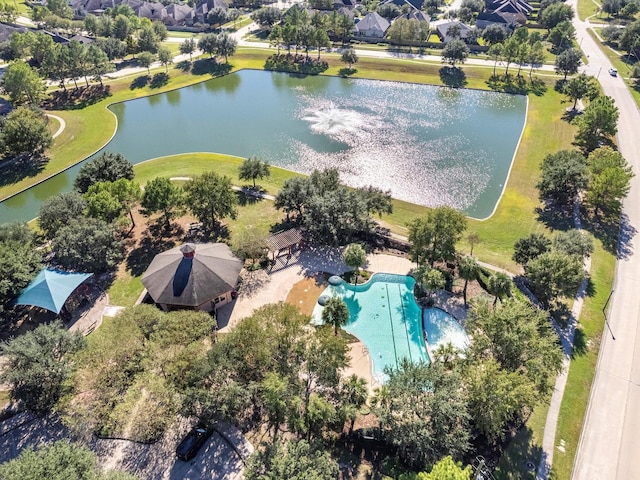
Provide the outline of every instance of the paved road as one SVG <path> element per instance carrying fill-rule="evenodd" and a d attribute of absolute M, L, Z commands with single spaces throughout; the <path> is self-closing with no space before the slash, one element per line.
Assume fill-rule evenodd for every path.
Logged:
<path fill-rule="evenodd" d="M 578 38 L 582 40 L 582 48 L 589 57 L 589 65 L 584 69 L 587 73 L 597 76 L 606 94 L 614 98 L 620 111 L 618 143 L 621 152 L 632 166 L 636 175 L 632 182 L 631 192 L 625 203 L 624 212 L 628 219 L 628 226 L 623 230 L 612 298 L 608 315 L 611 331 L 605 326 L 595 378 L 572 476 L 573 480 L 587 480 L 614 479 L 627 480 L 640 479 L 640 470 L 636 465 L 640 455 L 640 331 L 638 324 L 640 318 L 640 255 L 635 254 L 634 249 L 637 240 L 634 236 L 640 225 L 640 113 L 630 93 L 620 78 L 609 76 L 608 70 L 612 65 L 586 30 L 587 24 L 576 19 L 575 24 Z M 568 0 L 569 4 L 575 5 L 577 0 Z"/>

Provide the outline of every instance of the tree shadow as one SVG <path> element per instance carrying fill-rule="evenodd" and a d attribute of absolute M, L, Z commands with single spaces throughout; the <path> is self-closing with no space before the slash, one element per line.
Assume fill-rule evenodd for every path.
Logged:
<path fill-rule="evenodd" d="M 622 260 L 627 259 L 633 252 L 633 238 L 637 232 L 635 228 L 629 222 L 627 214 L 621 214 L 620 217 L 616 217 L 609 219 L 603 218 L 597 219 L 593 217 L 587 218 L 584 223 L 584 228 L 588 230 L 596 239 L 600 240 L 605 250 L 610 253 L 616 255 L 617 259 Z"/>
<path fill-rule="evenodd" d="M 555 82 L 554 87 L 554 89 L 556 92 L 563 93 L 564 91 L 565 86 L 567 82 L 567 80 L 565 79 L 559 79 Z"/>
<path fill-rule="evenodd" d="M 137 246 L 128 253 L 126 260 L 126 267 L 132 276 L 138 276 L 144 273 L 156 255 L 169 249 L 175 246 L 176 242 L 173 238 L 164 238 L 160 235 L 161 227 L 157 225 L 151 225 L 149 229 L 145 232 L 145 236 L 140 240 Z"/>
<path fill-rule="evenodd" d="M 253 205 L 264 200 L 257 196 L 245 193 L 241 191 L 236 191 L 236 195 L 239 205 L 242 206 Z"/>
<path fill-rule="evenodd" d="M 466 75 L 462 69 L 457 67 L 448 66 L 444 66 L 439 69 L 440 80 L 447 86 L 454 88 L 461 88 L 467 85 Z"/>
<path fill-rule="evenodd" d="M 227 63 L 219 63 L 213 58 L 206 59 L 201 59 L 194 61 L 190 72 L 194 75 L 202 75 L 221 76 L 230 73 L 233 68 L 231 64 Z"/>
<path fill-rule="evenodd" d="M 348 77 L 355 74 L 358 70 L 354 68 L 350 68 L 344 67 L 339 69 L 339 75 L 342 77 Z"/>
<path fill-rule="evenodd" d="M 528 82 L 525 76 L 519 75 L 513 76 L 509 74 L 502 75 L 494 74 L 486 81 L 486 85 L 494 91 L 501 91 L 506 93 L 523 94 L 533 93 L 537 96 L 541 96 L 545 94 L 547 90 L 547 86 L 543 80 L 536 78 L 531 78 Z"/>
<path fill-rule="evenodd" d="M 561 118 L 568 123 L 571 123 L 576 117 L 582 113 L 581 111 L 576 108 L 571 107 L 573 108 L 570 108 L 566 109 Z"/>
<path fill-rule="evenodd" d="M 568 206 L 563 208 L 555 205 L 549 202 L 547 202 L 541 207 L 537 207 L 535 211 L 539 221 L 549 228 L 555 230 L 565 231 L 575 227 L 572 208 Z"/>
<path fill-rule="evenodd" d="M 58 110 L 81 109 L 98 102 L 111 95 L 110 86 L 106 85 L 91 85 L 89 86 L 79 87 L 78 89 L 58 90 L 51 93 L 49 98 L 42 102 L 42 108 L 50 110 Z"/>
<path fill-rule="evenodd" d="M 130 86 L 130 90 L 138 89 L 146 87 L 150 80 L 150 76 L 148 75 L 143 75 L 136 77 L 132 82 Z"/>
<path fill-rule="evenodd" d="M 47 158 L 33 158 L 25 156 L 14 158 L 5 157 L 0 162 L 0 186 L 3 186 L 13 184 L 25 178 L 32 177 L 40 173 L 49 159 Z"/>
<path fill-rule="evenodd" d="M 516 432 L 512 432 L 510 437 L 507 437 L 503 454 L 500 457 L 495 473 L 497 478 L 512 480 L 534 480 L 536 477 L 536 472 L 542 453 L 541 447 L 534 442 L 532 429 L 525 424 Z M 477 467 L 478 460 L 476 459 L 471 462 Z"/>
<path fill-rule="evenodd" d="M 167 72 L 162 72 L 160 73 L 156 73 L 151 80 L 150 84 L 150 88 L 155 89 L 160 88 L 168 84 L 169 80 L 169 76 Z"/>
<path fill-rule="evenodd" d="M 580 356 L 584 356 L 589 351 L 589 347 L 587 343 L 587 338 L 582 328 L 576 328 L 574 335 L 573 346 L 571 354 L 571 358 L 574 359 Z"/>
<path fill-rule="evenodd" d="M 180 70 L 185 73 L 190 71 L 192 67 L 192 62 L 188 60 L 182 60 L 176 64 L 176 68 Z"/>

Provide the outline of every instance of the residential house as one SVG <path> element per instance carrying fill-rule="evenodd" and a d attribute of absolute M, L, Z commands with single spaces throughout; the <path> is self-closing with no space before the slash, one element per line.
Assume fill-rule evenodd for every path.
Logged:
<path fill-rule="evenodd" d="M 491 12 L 485 11 L 478 14 L 476 21 L 476 27 L 480 30 L 484 30 L 488 25 L 495 24 L 501 24 L 508 32 L 512 32 L 516 28 L 521 25 L 518 15 L 512 13 L 496 12 Z"/>
<path fill-rule="evenodd" d="M 459 27 L 459 36 L 455 37 L 465 41 L 471 30 L 471 27 L 459 21 L 455 20 L 456 21 L 439 22 L 434 25 L 436 33 L 442 42 L 446 44 L 447 43 L 455 38 L 449 34 L 450 28 L 455 26 Z"/>
<path fill-rule="evenodd" d="M 365 37 L 378 38 L 383 38 L 390 25 L 390 22 L 375 12 L 369 13 L 357 23 L 356 22 L 355 29 L 356 35 Z"/>

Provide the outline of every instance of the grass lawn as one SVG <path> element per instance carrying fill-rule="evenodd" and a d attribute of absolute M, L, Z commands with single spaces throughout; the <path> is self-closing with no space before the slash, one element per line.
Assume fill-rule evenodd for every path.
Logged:
<path fill-rule="evenodd" d="M 581 20 L 585 20 L 587 18 L 597 14 L 599 7 L 593 0 L 578 0 L 577 8 L 578 12 L 578 15 Z"/>
<path fill-rule="evenodd" d="M 27 17 L 31 17 L 31 9 L 25 2 L 25 0 L 0 0 L 0 3 L 6 4 L 10 4 L 16 7 L 18 12 L 18 15 Z"/>

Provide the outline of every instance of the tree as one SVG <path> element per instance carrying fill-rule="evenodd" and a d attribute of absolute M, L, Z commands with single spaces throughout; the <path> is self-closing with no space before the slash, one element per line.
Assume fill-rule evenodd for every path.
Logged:
<path fill-rule="evenodd" d="M 569 49 L 565 50 L 556 57 L 555 68 L 557 73 L 561 73 L 564 74 L 564 79 L 565 81 L 570 73 L 572 75 L 578 72 L 578 69 L 581 64 L 581 56 L 580 52 L 572 48 L 567 48 Z"/>
<path fill-rule="evenodd" d="M 131 24 L 129 18 L 124 15 L 120 14 L 115 17 L 111 29 L 112 36 L 119 40 L 123 41 L 130 35 L 131 31 Z"/>
<path fill-rule="evenodd" d="M 569 297 L 574 296 L 578 287 L 585 276 L 582 258 L 559 251 L 550 251 L 542 254 L 528 262 L 525 266 L 525 273 L 532 288 L 538 297 L 544 304 L 549 305 L 561 297 Z"/>
<path fill-rule="evenodd" d="M 560 22 L 573 20 L 574 12 L 572 7 L 562 2 L 558 2 L 549 6 L 542 11 L 540 15 L 540 22 L 546 29 L 550 30 L 560 23 Z"/>
<path fill-rule="evenodd" d="M 506 65 L 505 71 L 505 75 L 508 76 L 508 72 L 509 66 L 517 57 L 519 49 L 519 43 L 515 37 L 511 37 L 504 42 L 502 50 L 502 58 Z"/>
<path fill-rule="evenodd" d="M 485 42 L 491 46 L 504 42 L 508 36 L 505 28 L 501 25 L 496 23 L 492 23 L 487 26 L 482 33 L 482 37 L 485 41 Z"/>
<path fill-rule="evenodd" d="M 154 213 L 160 212 L 164 221 L 165 228 L 169 229 L 171 220 L 175 217 L 179 208 L 182 204 L 182 190 L 177 186 L 167 177 L 156 177 L 148 182 L 145 186 L 141 201 L 141 205 L 144 215 L 149 216 Z"/>
<path fill-rule="evenodd" d="M 58 231 L 52 242 L 52 248 L 56 255 L 56 260 L 59 265 L 70 270 L 89 272 L 101 272 L 113 269 L 119 263 L 123 256 L 122 243 L 116 239 L 113 227 L 105 222 L 94 218 L 81 218 L 73 221 Z"/>
<path fill-rule="evenodd" d="M 586 201 L 594 210 L 597 217 L 603 213 L 608 216 L 614 217 L 619 215 L 622 207 L 622 202 L 630 192 L 630 182 L 634 175 L 633 171 L 621 154 L 610 147 L 601 147 L 589 153 L 588 162 L 589 182 L 586 195 Z"/>
<path fill-rule="evenodd" d="M 283 186 L 278 193 L 275 200 L 274 205 L 276 209 L 282 210 L 286 213 L 288 221 L 291 213 L 295 213 L 298 221 L 302 222 L 304 210 L 303 209 L 309 195 L 309 182 L 304 177 L 293 177 L 285 181 Z"/>
<path fill-rule="evenodd" d="M 234 55 L 237 48 L 237 40 L 233 37 L 227 32 L 222 32 L 216 36 L 215 43 L 215 54 L 221 56 L 225 56 L 225 63 L 228 63 L 228 57 Z"/>
<path fill-rule="evenodd" d="M 106 182 L 104 181 L 114 182 L 121 178 L 133 180 L 134 176 L 133 166 L 123 155 L 118 153 L 104 152 L 99 156 L 84 164 L 81 168 L 74 182 L 74 187 L 79 193 L 86 193 L 90 186 L 98 182 Z"/>
<path fill-rule="evenodd" d="M 122 58 L 127 55 L 127 46 L 125 42 L 118 40 L 114 38 L 101 38 L 96 41 L 94 45 L 101 49 L 107 56 L 110 61 Z"/>
<path fill-rule="evenodd" d="M 563 21 L 554 27 L 547 36 L 547 40 L 551 43 L 557 52 L 561 52 L 571 47 L 572 41 L 575 37 L 575 28 L 571 22 L 567 21 Z"/>
<path fill-rule="evenodd" d="M 467 358 L 472 361 L 483 361 L 488 358 L 494 358 L 505 371 L 522 374 L 532 382 L 538 397 L 546 397 L 552 392 L 556 375 L 562 366 L 563 354 L 556 333 L 548 319 L 548 313 L 530 304 L 511 299 L 494 308 L 487 302 L 479 302 L 470 310 L 465 328 L 474 341 L 470 345 L 467 351 Z"/>
<path fill-rule="evenodd" d="M 263 7 L 255 11 L 250 15 L 253 20 L 257 23 L 263 28 L 270 28 L 274 26 L 278 22 L 279 22 L 282 16 L 281 10 L 278 8 L 272 7 Z"/>
<path fill-rule="evenodd" d="M 224 24 L 227 20 L 228 16 L 226 8 L 219 7 L 215 7 L 209 11 L 207 15 L 207 23 L 212 26 L 218 26 Z"/>
<path fill-rule="evenodd" d="M 103 85 L 102 78 L 103 75 L 112 71 L 114 67 L 109 61 L 109 57 L 105 52 L 95 45 L 90 45 L 87 50 L 87 61 L 89 66 L 90 72 L 94 79 L 99 81 L 101 86 Z"/>
<path fill-rule="evenodd" d="M 449 261 L 455 259 L 455 245 L 462 237 L 467 225 L 466 218 L 463 214 L 450 207 L 442 206 L 431 210 L 426 216 L 417 219 L 409 224 L 409 240 L 412 244 L 411 259 L 419 265 L 427 262 L 431 265 L 438 261 Z"/>
<path fill-rule="evenodd" d="M 73 12 L 65 0 L 49 0 L 46 5 L 50 12 L 59 17 L 67 18 L 69 19 L 73 17 Z"/>
<path fill-rule="evenodd" d="M 569 97 L 569 99 L 574 101 L 572 109 L 576 110 L 577 101 L 594 92 L 594 88 L 597 92 L 597 84 L 593 82 L 596 79 L 583 73 L 568 81 L 563 88 L 563 93 Z M 594 98 L 598 95 L 594 95 Z"/>
<path fill-rule="evenodd" d="M 27 226 L 22 224 L 2 224 L 0 228 L 0 313 L 2 313 L 8 305 L 35 277 L 42 267 L 42 252 L 35 249 L 32 243 L 33 234 Z"/>
<path fill-rule="evenodd" d="M 71 333 L 64 328 L 60 321 L 49 324 L 42 324 L 32 331 L 27 332 L 2 345 L 2 353 L 8 360 L 8 367 L 0 376 L 0 380 L 9 384 L 11 388 L 10 394 L 12 399 L 22 401 L 28 409 L 38 414 L 43 414 L 49 411 L 69 388 L 68 381 L 72 372 L 73 364 L 68 356 L 81 349 L 85 344 L 85 340 L 80 332 Z"/>
<path fill-rule="evenodd" d="M 213 33 L 205 34 L 198 40 L 198 48 L 211 57 L 215 54 L 216 50 L 217 40 L 217 35 Z"/>
<path fill-rule="evenodd" d="M 522 418 L 526 408 L 532 410 L 539 400 L 535 388 L 534 382 L 521 372 L 514 372 L 503 369 L 495 359 L 489 358 L 476 363 L 469 364 L 465 369 L 464 378 L 469 401 L 469 411 L 474 425 L 487 439 L 491 443 L 495 443 L 503 439 L 507 425 L 515 418 Z"/>
<path fill-rule="evenodd" d="M 128 212 L 130 216 L 133 229 L 135 223 L 132 212 L 132 207 L 140 198 L 141 193 L 139 184 L 125 178 L 121 178 L 113 182 L 99 182 L 89 187 L 88 191 L 84 195 L 87 202 L 89 216 L 103 220 L 109 223 L 116 220 Z"/>
<path fill-rule="evenodd" d="M 498 299 L 502 299 L 507 296 L 510 296 L 513 283 L 510 277 L 506 273 L 502 272 L 494 272 L 489 278 L 487 284 L 488 289 L 490 293 L 494 295 L 494 300 L 493 304 L 495 308 Z"/>
<path fill-rule="evenodd" d="M 341 328 L 347 324 L 349 320 L 349 312 L 346 303 L 341 299 L 337 297 L 333 297 L 328 299 L 322 312 L 322 320 L 325 324 L 333 326 L 335 335 L 338 335 L 338 329 Z"/>
<path fill-rule="evenodd" d="M 541 65 L 544 61 L 544 49 L 543 45 L 541 41 L 537 41 L 532 44 L 529 53 L 529 58 L 528 60 L 530 64 L 530 69 L 529 74 L 530 80 L 534 67 L 537 65 Z"/>
<path fill-rule="evenodd" d="M 244 474 L 247 480 L 274 480 L 279 479 L 300 480 L 334 480 L 338 474 L 338 465 L 325 448 L 320 445 L 310 444 L 303 440 L 294 440 L 287 443 L 280 441 L 257 450 L 250 458 L 247 468 Z"/>
<path fill-rule="evenodd" d="M 558 232 L 553 240 L 553 246 L 554 250 L 563 252 L 568 255 L 572 255 L 581 259 L 585 257 L 589 256 L 593 253 L 594 247 L 592 237 L 578 229 L 569 229 L 571 230 Z"/>
<path fill-rule="evenodd" d="M 341 385 L 340 397 L 344 405 L 353 412 L 357 412 L 362 407 L 366 404 L 368 397 L 368 390 L 366 380 L 357 376 L 355 373 L 344 379 Z M 349 431 L 350 435 L 353 431 L 354 424 L 357 416 L 352 414 Z"/>
<path fill-rule="evenodd" d="M 461 381 L 459 374 L 455 371 L 447 371 L 442 364 L 435 362 L 430 364 L 420 363 L 411 363 L 407 359 L 403 359 L 397 369 L 388 370 L 389 379 L 386 385 L 389 392 L 388 401 L 376 409 L 390 442 L 397 447 L 399 456 L 413 468 L 423 469 L 448 454 L 456 458 L 460 457 L 469 449 L 469 418 L 465 393 L 460 387 Z"/>
<path fill-rule="evenodd" d="M 149 76 L 150 74 L 150 66 L 152 65 L 155 60 L 155 55 L 151 53 L 148 51 L 143 51 L 137 56 L 138 63 L 141 67 L 146 68 L 147 68 L 148 72 Z"/>
<path fill-rule="evenodd" d="M 543 234 L 539 233 L 533 233 L 526 237 L 517 240 L 514 246 L 514 252 L 512 259 L 517 263 L 524 266 L 532 259 L 537 257 L 543 253 L 549 251 L 552 243 L 550 239 Z"/>
<path fill-rule="evenodd" d="M 160 47 L 158 50 L 158 60 L 159 60 L 161 64 L 165 66 L 165 72 L 168 72 L 168 65 L 169 65 L 174 62 L 173 61 L 173 57 L 171 52 L 168 48 L 164 47 Z"/>
<path fill-rule="evenodd" d="M 497 63 L 500 59 L 502 55 L 502 49 L 503 47 L 501 43 L 495 43 L 490 46 L 488 53 L 489 57 L 494 58 L 493 75 L 495 75 Z"/>
<path fill-rule="evenodd" d="M 72 191 L 51 197 L 44 202 L 40 209 L 38 219 L 38 225 L 48 239 L 52 239 L 58 231 L 73 220 L 82 217 L 87 206 L 85 201 L 79 192 Z"/>
<path fill-rule="evenodd" d="M 256 189 L 256 179 L 261 179 L 270 176 L 270 166 L 268 162 L 262 161 L 256 157 L 250 157 L 245 159 L 239 169 L 239 180 L 249 180 L 253 181 L 253 188 Z"/>
<path fill-rule="evenodd" d="M 46 87 L 36 70 L 32 68 L 25 62 L 18 60 L 9 64 L 2 77 L 2 91 L 9 96 L 9 101 L 15 106 L 26 104 L 37 107 L 46 95 Z"/>
<path fill-rule="evenodd" d="M 480 268 L 477 262 L 474 257 L 468 256 L 463 257 L 458 266 L 458 269 L 460 278 L 464 279 L 463 295 L 464 303 L 465 307 L 467 307 L 467 292 L 468 282 L 471 281 L 476 280 L 479 273 Z"/>
<path fill-rule="evenodd" d="M 442 59 L 447 62 L 454 66 L 455 66 L 456 62 L 464 63 L 468 57 L 469 53 L 470 53 L 469 48 L 463 40 L 455 39 L 448 42 L 445 46 L 442 51 Z"/>
<path fill-rule="evenodd" d="M 471 480 L 472 470 L 470 465 L 469 465 L 463 469 L 461 463 L 454 461 L 451 456 L 446 456 L 434 464 L 430 472 L 428 473 L 422 473 L 418 474 L 417 480 Z"/>
<path fill-rule="evenodd" d="M 141 52 L 148 52 L 153 54 L 157 53 L 161 41 L 153 27 L 154 26 L 145 26 L 143 28 L 138 36 L 137 42 L 138 48 Z"/>
<path fill-rule="evenodd" d="M 366 263 L 367 259 L 367 255 L 365 249 L 359 244 L 353 244 L 349 245 L 345 250 L 343 254 L 344 261 L 347 266 L 356 269 L 355 284 L 357 284 L 358 279 L 359 269 Z"/>
<path fill-rule="evenodd" d="M 214 172 L 207 172 L 186 183 L 184 187 L 185 193 L 185 202 L 190 210 L 199 220 L 207 231 L 214 231 L 218 226 L 220 220 L 228 216 L 235 220 L 236 212 L 237 198 L 232 188 L 231 181 L 228 177 L 219 175 Z"/>
<path fill-rule="evenodd" d="M 264 403 L 267 410 L 267 414 L 269 421 L 269 429 L 274 428 L 273 440 L 276 440 L 280 429 L 280 425 L 286 421 L 287 410 L 290 408 L 289 403 L 290 392 L 288 392 L 288 382 L 278 372 L 268 372 L 265 376 L 260 385 L 262 390 Z"/>
<path fill-rule="evenodd" d="M 341 59 L 342 62 L 348 65 L 348 70 L 351 71 L 353 65 L 357 63 L 359 59 L 358 56 L 353 48 L 346 48 L 342 50 Z"/>
<path fill-rule="evenodd" d="M 180 45 L 179 50 L 181 54 L 188 54 L 189 56 L 190 62 L 192 59 L 192 55 L 195 51 L 197 46 L 196 41 L 194 38 L 186 38 Z"/>
<path fill-rule="evenodd" d="M 591 152 L 603 144 L 610 141 L 612 137 L 616 135 L 617 131 L 617 123 L 619 116 L 619 111 L 611 97 L 605 96 L 598 96 L 589 105 L 579 117 L 575 120 L 578 130 L 574 141 L 587 152 Z"/>
<path fill-rule="evenodd" d="M 554 154 L 548 154 L 544 159 L 541 166 L 541 177 L 539 181 L 536 185 L 539 191 L 539 196 L 542 201 L 549 199 L 562 207 L 572 204 L 578 192 L 587 186 L 587 164 L 585 158 L 577 151 L 562 150 Z"/>
<path fill-rule="evenodd" d="M 640 54 L 640 20 L 636 20 L 627 26 L 620 37 L 618 44 L 621 49 L 626 51 L 629 57 L 634 56 L 638 62 Z"/>
<path fill-rule="evenodd" d="M 30 109 L 25 107 L 19 107 L 8 114 L 1 127 L 0 134 L 0 144 L 2 148 L 8 155 L 16 157 L 22 155 L 26 155 L 29 157 L 40 157 L 52 143 L 53 139 L 42 113 Z"/>
<path fill-rule="evenodd" d="M 0 478 L 7 480 L 40 480 L 45 478 L 56 479 L 128 480 L 136 480 L 136 477 L 121 471 L 111 470 L 105 473 L 101 472 L 98 466 L 95 454 L 86 447 L 63 440 L 54 443 L 40 446 L 35 452 L 32 447 L 28 447 L 22 451 L 18 457 L 0 465 Z"/>

